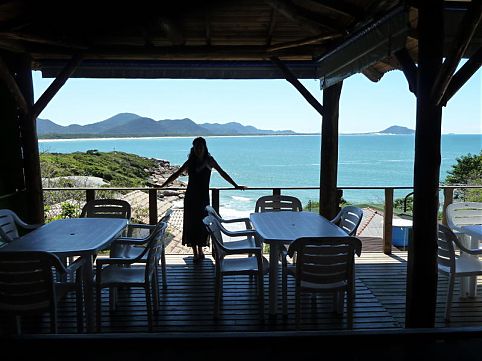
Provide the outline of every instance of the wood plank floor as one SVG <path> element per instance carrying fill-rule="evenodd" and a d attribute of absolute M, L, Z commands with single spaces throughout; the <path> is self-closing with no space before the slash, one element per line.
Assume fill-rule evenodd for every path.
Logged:
<path fill-rule="evenodd" d="M 191 255 L 167 255 L 168 288 L 160 292 L 160 310 L 155 316 L 154 331 L 159 333 L 188 332 L 240 332 L 263 331 L 295 331 L 294 312 L 294 296 L 292 279 L 289 288 L 289 316 L 286 320 L 280 315 L 275 319 L 268 318 L 268 277 L 265 278 L 265 319 L 261 322 L 257 304 L 256 283 L 245 276 L 226 277 L 224 283 L 224 293 L 220 318 L 216 321 L 213 317 L 214 285 L 214 264 L 209 256 L 200 264 L 193 264 Z M 404 327 L 405 309 L 406 252 L 396 250 L 390 257 L 379 252 L 366 252 L 356 259 L 356 298 L 354 312 L 354 330 L 397 330 Z M 119 290 L 119 308 L 114 312 L 109 311 L 107 290 L 103 291 L 102 310 L 102 333 L 147 332 L 147 316 L 144 293 L 141 289 Z M 447 283 L 446 278 L 440 276 L 438 291 L 436 327 L 466 326 L 482 326 L 482 298 L 462 299 L 454 297 L 452 322 L 446 323 L 443 319 Z M 301 330 L 346 330 L 346 318 L 338 316 L 331 311 L 332 303 L 330 297 L 318 296 L 315 302 L 308 294 L 303 300 Z M 59 305 L 59 333 L 76 333 L 75 298 L 71 296 Z M 49 318 L 46 314 L 35 317 L 24 317 L 22 324 L 24 333 L 44 334 L 49 332 Z M 8 329 L 8 319 L 3 315 L 0 319 L 1 332 L 6 333 Z M 457 281 L 455 291 L 456 296 L 460 288 Z M 278 298 L 281 304 L 281 289 Z"/>

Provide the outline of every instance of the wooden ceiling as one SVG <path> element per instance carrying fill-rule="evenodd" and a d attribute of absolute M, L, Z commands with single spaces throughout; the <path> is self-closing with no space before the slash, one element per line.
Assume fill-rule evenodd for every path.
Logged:
<path fill-rule="evenodd" d="M 270 57 L 277 57 L 299 71 L 299 78 L 316 78 L 317 61 L 349 38 L 359 33 L 397 7 L 404 6 L 404 2 L 399 0 L 281 0 L 195 1 L 183 0 L 154 2 L 143 0 L 132 2 L 90 1 L 44 1 L 12 0 L 0 4 L 0 51 L 30 54 L 34 70 L 42 70 L 45 76 L 54 76 L 72 57 L 81 56 L 83 61 L 72 77 L 174 77 L 189 77 L 205 74 L 198 77 L 229 78 L 255 64 L 259 71 L 249 73 L 247 77 L 260 78 L 283 77 L 270 63 Z M 359 70 L 372 80 L 377 81 L 385 72 L 399 67 L 398 61 L 389 54 L 384 58 L 378 59 Z M 416 9 L 406 7 L 408 11 L 408 22 L 413 29 L 406 40 L 406 47 L 416 62 Z M 208 66 L 202 73 L 186 72 L 187 66 L 192 68 Z M 185 70 L 171 73 L 165 71 L 165 64 Z M 164 71 L 159 70 L 164 63 Z"/>

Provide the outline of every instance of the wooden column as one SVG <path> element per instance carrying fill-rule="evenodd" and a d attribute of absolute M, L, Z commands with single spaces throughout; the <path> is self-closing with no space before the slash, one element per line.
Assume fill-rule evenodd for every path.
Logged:
<path fill-rule="evenodd" d="M 339 202 L 337 188 L 338 143 L 339 101 L 343 82 L 340 82 L 330 87 L 323 90 L 323 107 L 324 111 L 322 119 L 320 181 L 319 210 L 320 214 L 328 219 L 334 218 L 339 210 Z"/>
<path fill-rule="evenodd" d="M 27 212 L 27 221 L 34 223 L 43 223 L 44 217 L 43 193 L 41 180 L 40 163 L 36 125 L 36 120 L 29 115 L 23 112 L 19 112 L 18 115 L 20 130 L 21 141 L 23 152 L 23 159 L 25 179 Z M 27 56 L 17 55 L 9 67 L 11 72 L 29 108 L 31 108 L 34 101 L 31 64 L 31 59 Z"/>
<path fill-rule="evenodd" d="M 406 314 L 406 327 L 434 327 L 437 290 L 437 222 L 439 175 L 441 158 L 440 151 L 441 127 L 441 106 L 437 105 L 431 89 L 441 69 L 444 31 L 443 26 L 443 0 L 428 0 L 418 2 L 419 6 L 418 30 L 419 38 L 419 58 L 417 88 L 417 105 L 415 147 L 414 182 L 413 239 L 409 244 L 407 275 Z"/>

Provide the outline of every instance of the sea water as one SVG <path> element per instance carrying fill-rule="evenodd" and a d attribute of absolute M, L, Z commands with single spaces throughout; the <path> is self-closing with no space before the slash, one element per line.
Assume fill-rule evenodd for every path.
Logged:
<path fill-rule="evenodd" d="M 321 143 L 320 135 L 298 135 L 278 136 L 240 136 L 206 137 L 209 150 L 221 167 L 239 184 L 253 188 L 260 187 L 280 188 L 287 187 L 319 187 Z M 339 135 L 338 167 L 338 187 L 356 186 L 375 187 L 391 186 L 413 187 L 414 147 L 414 135 Z M 176 165 L 180 165 L 186 160 L 194 137 L 160 137 L 158 138 L 86 139 L 62 140 L 40 140 L 39 145 L 41 152 L 67 153 L 95 149 L 102 151 L 122 151 L 136 154 L 141 156 L 167 160 Z M 440 181 L 442 182 L 458 157 L 469 154 L 479 154 L 482 148 L 482 134 L 467 135 L 451 134 L 442 136 Z M 271 194 L 270 190 L 222 191 L 220 202 L 225 215 L 245 214 L 254 209 L 254 202 L 260 195 Z M 344 190 L 343 198 L 352 203 L 383 203 L 384 190 Z M 318 190 L 282 190 L 282 193 L 298 196 L 305 206 L 310 200 L 318 200 Z M 230 187 L 230 185 L 216 172 L 212 174 L 211 187 Z M 395 190 L 395 198 L 401 198 L 413 190 Z"/>

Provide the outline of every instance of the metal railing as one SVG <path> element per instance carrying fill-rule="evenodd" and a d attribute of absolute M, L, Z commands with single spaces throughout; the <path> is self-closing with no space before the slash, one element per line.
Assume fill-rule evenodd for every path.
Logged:
<path fill-rule="evenodd" d="M 411 195 L 413 187 L 401 186 L 386 187 L 380 186 L 350 186 L 348 187 L 338 187 L 338 191 L 351 190 L 384 190 L 383 213 L 383 252 L 389 255 L 392 251 L 392 238 L 393 228 L 392 223 L 394 212 L 394 190 L 410 190 L 407 196 Z M 108 191 L 125 192 L 138 190 L 148 192 L 148 202 L 149 224 L 156 224 L 159 217 L 157 204 L 158 198 L 158 191 L 172 190 L 177 191 L 185 191 L 186 188 L 172 187 L 160 189 L 158 188 L 136 187 L 120 188 L 103 188 L 44 188 L 44 192 L 73 191 L 81 191 L 85 192 L 85 202 L 95 199 L 97 191 Z M 443 192 L 442 221 L 446 225 L 445 211 L 448 204 L 453 202 L 455 189 L 482 189 L 482 186 L 440 186 L 439 189 Z M 298 190 L 319 190 L 319 187 L 250 187 L 245 190 L 263 191 L 267 191 L 274 195 L 277 195 L 291 191 Z M 211 204 L 218 212 L 220 207 L 220 194 L 224 191 L 236 191 L 236 189 L 229 187 L 211 187 Z"/>

